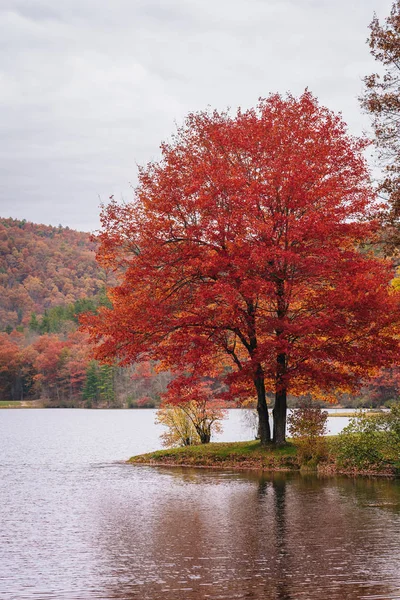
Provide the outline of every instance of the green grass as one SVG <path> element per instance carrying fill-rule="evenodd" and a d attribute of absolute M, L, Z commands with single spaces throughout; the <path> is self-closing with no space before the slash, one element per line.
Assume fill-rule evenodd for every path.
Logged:
<path fill-rule="evenodd" d="M 16 406 L 20 406 L 21 405 L 21 401 L 4 400 L 0 400 L 0 407 Z"/>
<path fill-rule="evenodd" d="M 297 450 L 295 446 L 289 443 L 282 447 L 277 448 L 271 447 L 262 447 L 258 441 L 251 441 L 247 442 L 223 443 L 212 443 L 203 445 L 161 450 L 133 457 L 128 462 L 136 464 L 171 465 L 234 468 L 269 469 L 279 470 L 298 469 L 297 458 Z"/>
<path fill-rule="evenodd" d="M 27 409 L 34 408 L 40 408 L 42 405 L 41 401 L 37 400 L 26 400 L 22 401 L 10 400 L 0 400 L 0 409 L 15 408 Z"/>

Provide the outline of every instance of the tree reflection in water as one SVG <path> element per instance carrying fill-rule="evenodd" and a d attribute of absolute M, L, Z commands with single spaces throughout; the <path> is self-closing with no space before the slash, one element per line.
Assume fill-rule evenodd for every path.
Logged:
<path fill-rule="evenodd" d="M 378 598 L 400 598 L 400 559 L 398 545 L 400 495 L 399 484 L 392 482 L 337 479 L 320 480 L 315 477 L 291 475 L 259 476 L 253 474 L 181 469 L 149 469 L 141 472 L 141 488 L 135 488 L 130 498 L 119 498 L 118 502 L 105 501 L 98 513 L 98 546 L 99 582 L 105 598 L 121 599 L 184 600 L 245 598 L 251 600 L 276 600 L 319 599 L 324 596 L 330 600 Z"/>

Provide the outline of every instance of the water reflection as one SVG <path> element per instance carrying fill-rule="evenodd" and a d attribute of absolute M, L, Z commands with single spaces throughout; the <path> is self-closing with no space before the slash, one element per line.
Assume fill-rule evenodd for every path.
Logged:
<path fill-rule="evenodd" d="M 128 515 L 122 506 L 100 517 L 98 538 L 107 597 L 115 599 L 162 598 L 168 600 L 234 598 L 287 600 L 320 598 L 324 595 L 330 599 L 400 598 L 399 522 L 386 507 L 400 502 L 399 485 L 383 481 L 319 480 L 313 477 L 281 476 L 274 477 L 239 474 L 218 474 L 214 472 L 148 469 L 146 474 L 152 482 L 158 479 L 158 486 L 147 494 L 146 508 L 132 506 Z M 377 498 L 384 508 L 376 506 Z"/>
<path fill-rule="evenodd" d="M 311 600 L 325 598 L 329 600 L 400 599 L 400 482 L 380 480 L 321 479 L 294 474 L 269 476 L 252 473 L 136 467 L 110 462 L 159 446 L 158 434 L 151 411 L 1 411 L 0 428 L 0 600 L 189 600 L 246 598 L 252 600 Z M 226 427 L 225 436 L 235 439 L 237 422 L 233 428 Z"/>

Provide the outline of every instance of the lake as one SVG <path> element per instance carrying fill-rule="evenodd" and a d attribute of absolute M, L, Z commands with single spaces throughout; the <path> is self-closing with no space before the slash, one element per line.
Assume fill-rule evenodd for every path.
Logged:
<path fill-rule="evenodd" d="M 122 464 L 129 456 L 159 448 L 160 426 L 154 426 L 154 410 L 69 410 L 0 410 L 0 598 L 10 600 L 162 600 L 235 600 L 311 600 L 400 599 L 400 482 L 377 479 L 320 478 L 293 474 L 268 476 L 256 473 L 144 467 Z M 221 440 L 232 441 L 252 438 L 240 410 L 231 410 Z M 339 430 L 348 420 L 338 417 L 330 420 L 331 432 Z"/>

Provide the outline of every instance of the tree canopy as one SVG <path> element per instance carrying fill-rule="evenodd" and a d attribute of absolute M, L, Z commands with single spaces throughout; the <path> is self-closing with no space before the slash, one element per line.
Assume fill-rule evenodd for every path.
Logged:
<path fill-rule="evenodd" d="M 102 307 L 98 315 L 85 317 L 86 328 L 97 345 L 97 358 L 106 360 L 116 356 L 123 364 L 150 359 L 160 361 L 160 366 L 181 372 L 175 386 L 193 384 L 205 377 L 219 377 L 234 398 L 256 395 L 262 443 L 271 441 L 265 390 L 275 393 L 273 440 L 279 444 L 285 442 L 286 394 L 310 393 L 320 397 L 334 389 L 353 390 L 374 368 L 391 364 L 399 346 L 393 329 L 399 315 L 399 296 L 391 287 L 392 265 L 359 248 L 376 233 L 376 204 L 362 152 L 367 142 L 349 135 L 341 118 L 321 106 L 308 90 L 300 98 L 275 96 L 260 100 L 257 107 L 232 116 L 227 112 L 202 112 L 189 115 L 170 142 L 161 145 L 162 159 L 140 169 L 138 186 L 133 201 L 122 205 L 113 200 L 103 208 L 99 260 L 104 267 L 114 269 L 119 282 L 109 293 L 113 308 Z"/>
<path fill-rule="evenodd" d="M 369 75 L 364 78 L 365 91 L 360 104 L 372 115 L 375 140 L 384 169 L 384 177 L 380 186 L 381 191 L 389 201 L 389 223 L 395 227 L 390 230 L 389 240 L 398 246 L 399 240 L 400 196 L 400 1 L 396 0 L 393 4 L 390 14 L 382 25 L 375 14 L 370 26 L 371 33 L 368 40 L 372 56 L 383 66 L 382 72 Z"/>

